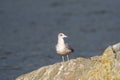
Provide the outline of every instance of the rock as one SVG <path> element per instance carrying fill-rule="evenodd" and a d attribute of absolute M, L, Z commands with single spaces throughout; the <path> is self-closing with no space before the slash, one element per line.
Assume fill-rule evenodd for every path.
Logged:
<path fill-rule="evenodd" d="M 24 74 L 17 78 L 16 80 L 120 80 L 120 43 L 116 44 L 112 46 L 109 46 L 103 53 L 103 55 L 99 56 L 92 57 L 89 59 L 82 58 L 72 59 L 69 61 L 63 63 L 62 61 L 62 63 L 58 63 L 48 66 L 43 67 L 39 69 L 26 74 Z"/>
<path fill-rule="evenodd" d="M 120 43 L 118 43 L 112 46 L 114 52 L 116 52 L 120 51 Z"/>

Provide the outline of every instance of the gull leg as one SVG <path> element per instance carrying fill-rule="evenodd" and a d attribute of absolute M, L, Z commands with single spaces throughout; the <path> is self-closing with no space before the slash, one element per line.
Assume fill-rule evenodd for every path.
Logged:
<path fill-rule="evenodd" d="M 69 62 L 69 56 L 67 54 L 67 59 Z"/>
<path fill-rule="evenodd" d="M 64 56 L 62 56 L 62 59 L 64 63 Z"/>

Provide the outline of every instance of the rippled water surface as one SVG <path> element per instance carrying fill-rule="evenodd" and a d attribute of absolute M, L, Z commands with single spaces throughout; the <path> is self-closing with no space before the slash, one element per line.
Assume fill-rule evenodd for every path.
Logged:
<path fill-rule="evenodd" d="M 61 62 L 61 56 L 57 55 L 55 51 L 55 45 L 57 41 L 57 35 L 60 31 L 61 32 L 65 33 L 68 37 L 65 41 L 71 44 L 75 51 L 74 53 L 70 55 L 70 58 L 85 57 L 89 57 L 97 55 L 100 55 L 107 46 L 111 45 L 120 41 L 120 34 L 119 36 L 120 30 L 120 1 L 118 0 L 64 0 L 6 0 L 1 0 L 0 3 L 0 80 L 15 80 L 15 78 L 22 74 L 24 74 L 33 70 L 40 68 L 40 67 L 52 64 L 59 62 Z"/>

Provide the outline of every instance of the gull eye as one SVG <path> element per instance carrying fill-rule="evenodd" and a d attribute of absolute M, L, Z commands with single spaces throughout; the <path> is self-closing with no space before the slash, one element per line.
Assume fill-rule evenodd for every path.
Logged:
<path fill-rule="evenodd" d="M 60 36 L 63 36 L 61 33 Z"/>

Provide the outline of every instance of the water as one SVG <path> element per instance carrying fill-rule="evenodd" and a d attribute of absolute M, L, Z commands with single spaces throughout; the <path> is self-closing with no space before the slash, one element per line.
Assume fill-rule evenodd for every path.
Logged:
<path fill-rule="evenodd" d="M 55 51 L 55 46 L 57 39 L 57 33 L 62 32 L 68 36 L 68 39 L 66 39 L 66 42 L 70 43 L 75 50 L 74 54 L 70 54 L 70 58 L 85 57 L 89 57 L 93 56 L 100 55 L 107 46 L 111 45 L 120 41 L 119 33 L 120 31 L 120 8 L 119 10 L 120 4 L 119 6 L 120 1 L 118 0 L 111 0 L 107 1 L 103 0 L 33 0 L 19 0 L 21 1 L 15 0 L 1 0 L 0 3 L 0 79 L 3 80 L 13 80 L 20 75 L 31 71 L 40 68 L 40 67 L 52 64 L 62 61 L 61 56 L 57 55 Z"/>

